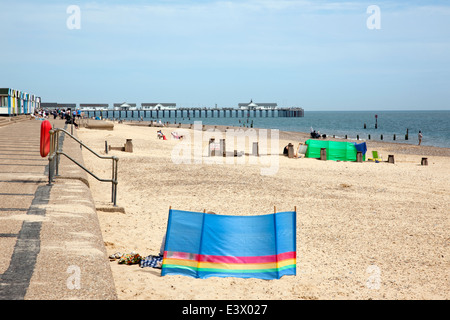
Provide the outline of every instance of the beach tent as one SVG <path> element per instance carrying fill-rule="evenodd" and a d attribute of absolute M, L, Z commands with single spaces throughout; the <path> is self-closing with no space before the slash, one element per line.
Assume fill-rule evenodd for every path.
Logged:
<path fill-rule="evenodd" d="M 296 212 L 283 212 L 264 215 L 246 216 L 217 215 L 205 213 L 175 210 L 170 209 L 169 214 L 161 275 L 184 275 L 196 278 L 221 277 L 255 278 L 264 279 L 278 279 L 285 275 L 296 275 Z"/>
<path fill-rule="evenodd" d="M 326 149 L 327 160 L 355 161 L 356 161 L 356 155 L 358 150 L 363 149 L 360 145 L 357 149 L 354 143 L 346 142 L 320 140 L 308 139 L 305 143 L 308 147 L 305 156 L 307 158 L 320 158 L 320 152 L 322 148 Z M 365 153 L 363 153 L 363 161 L 365 161 Z"/>

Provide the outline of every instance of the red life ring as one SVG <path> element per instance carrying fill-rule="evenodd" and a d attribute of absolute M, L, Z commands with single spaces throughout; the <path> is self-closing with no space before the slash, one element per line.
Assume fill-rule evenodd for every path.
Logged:
<path fill-rule="evenodd" d="M 52 128 L 51 124 L 48 120 L 44 120 L 41 124 L 40 145 L 40 151 L 41 157 L 45 157 L 48 155 L 50 148 L 50 134 L 49 132 Z"/>

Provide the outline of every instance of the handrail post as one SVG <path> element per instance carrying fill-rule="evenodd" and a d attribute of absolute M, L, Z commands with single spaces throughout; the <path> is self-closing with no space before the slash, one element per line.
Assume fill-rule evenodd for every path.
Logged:
<path fill-rule="evenodd" d="M 49 159 L 48 172 L 48 185 L 51 186 L 53 181 L 53 176 L 54 156 L 54 137 L 55 131 L 52 129 L 49 130 L 50 138 L 50 147 L 48 161 Z"/>
<path fill-rule="evenodd" d="M 60 156 L 58 152 L 56 152 L 56 176 L 59 176 L 59 168 Z M 56 131 L 56 141 L 55 145 L 56 151 L 59 151 L 59 131 Z"/>
<path fill-rule="evenodd" d="M 99 155 L 71 134 L 65 130 L 60 128 L 56 128 L 49 131 L 50 135 L 50 151 L 48 156 L 49 162 L 49 185 L 51 185 L 54 180 L 54 171 L 56 165 L 56 175 L 59 176 L 59 160 L 61 154 L 65 156 L 96 179 L 102 182 L 112 182 L 112 190 L 111 201 L 116 208 L 117 204 L 117 195 L 118 173 L 118 157 L 114 156 L 107 157 Z M 59 144 L 59 132 L 63 132 L 80 144 L 80 146 L 83 146 L 98 157 L 104 159 L 112 159 L 112 176 L 111 180 L 102 179 L 98 177 L 75 160 L 68 155 L 63 152 Z"/>
<path fill-rule="evenodd" d="M 113 157 L 112 160 L 112 173 L 111 177 L 112 183 L 111 188 L 112 186 L 111 193 L 111 202 L 115 203 L 114 202 L 114 198 L 115 188 L 114 184 L 115 176 L 115 171 L 114 169 L 115 165 L 115 161 Z"/>
<path fill-rule="evenodd" d="M 115 161 L 114 170 L 114 175 L 112 184 L 113 186 L 113 205 L 116 206 L 117 200 L 117 187 L 118 181 L 117 177 L 118 173 L 118 158 L 114 156 L 113 159 L 114 163 Z"/>

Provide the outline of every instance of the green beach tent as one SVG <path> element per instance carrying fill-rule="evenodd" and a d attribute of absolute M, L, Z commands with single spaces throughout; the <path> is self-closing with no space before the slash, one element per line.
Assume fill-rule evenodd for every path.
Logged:
<path fill-rule="evenodd" d="M 305 143 L 308 147 L 305 156 L 307 158 L 320 158 L 320 152 L 322 148 L 326 148 L 327 160 L 356 161 L 357 150 L 354 144 L 349 142 L 330 141 L 309 139 Z M 365 161 L 365 154 L 363 154 L 363 161 Z"/>

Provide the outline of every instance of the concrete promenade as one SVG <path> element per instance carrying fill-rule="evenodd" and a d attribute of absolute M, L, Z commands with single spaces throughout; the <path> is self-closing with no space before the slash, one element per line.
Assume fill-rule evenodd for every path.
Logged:
<path fill-rule="evenodd" d="M 62 156 L 59 171 L 60 175 L 52 185 L 48 185 L 48 159 L 40 156 L 39 148 L 41 120 L 27 120 L 0 126 L 0 300 L 61 300 L 65 299 L 92 300 L 105 300 L 118 299 L 93 200 L 88 184 L 87 173 L 66 158 Z M 66 135 L 63 139 L 63 151 L 78 161 L 83 163 L 80 145 Z M 53 127 L 65 128 L 64 121 L 49 119 Z M 66 130 L 70 133 L 70 125 Z"/>

